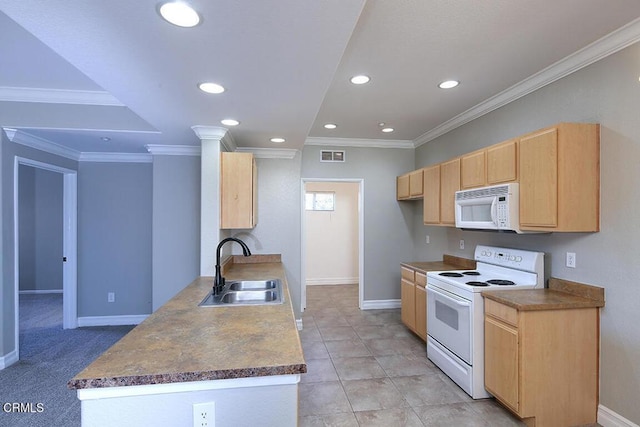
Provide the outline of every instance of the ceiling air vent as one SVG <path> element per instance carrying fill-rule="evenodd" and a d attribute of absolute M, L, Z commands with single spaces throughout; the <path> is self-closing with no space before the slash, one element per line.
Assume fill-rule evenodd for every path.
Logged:
<path fill-rule="evenodd" d="M 320 153 L 320 161 L 323 162 L 345 162 L 345 151 L 328 151 L 322 150 Z"/>

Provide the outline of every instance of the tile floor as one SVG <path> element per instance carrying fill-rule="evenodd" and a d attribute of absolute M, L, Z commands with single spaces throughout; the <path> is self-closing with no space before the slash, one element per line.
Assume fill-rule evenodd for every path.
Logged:
<path fill-rule="evenodd" d="M 524 425 L 492 399 L 473 400 L 426 358 L 425 344 L 400 323 L 400 309 L 362 311 L 358 309 L 358 285 L 338 285 L 334 286 L 308 286 L 307 291 L 307 308 L 303 315 L 303 329 L 300 334 L 308 370 L 302 377 L 300 387 L 299 426 L 311 426 L 448 426 L 519 426 Z"/>

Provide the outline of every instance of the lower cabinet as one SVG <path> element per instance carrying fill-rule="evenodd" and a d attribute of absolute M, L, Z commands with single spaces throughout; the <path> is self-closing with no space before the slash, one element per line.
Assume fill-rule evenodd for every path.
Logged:
<path fill-rule="evenodd" d="M 549 310 L 519 311 L 512 307 L 485 298 L 485 388 L 510 410 L 531 426 L 562 426 L 591 424 L 596 422 L 598 399 L 598 360 L 599 314 L 598 308 L 582 308 Z"/>
<path fill-rule="evenodd" d="M 401 265 L 401 319 L 404 324 L 426 342 L 426 292 L 425 288 L 426 284 L 426 275 L 422 272 Z"/>

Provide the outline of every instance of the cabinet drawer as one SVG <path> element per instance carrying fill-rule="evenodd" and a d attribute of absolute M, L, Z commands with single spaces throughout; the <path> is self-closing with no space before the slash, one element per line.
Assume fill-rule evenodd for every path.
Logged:
<path fill-rule="evenodd" d="M 426 287 L 426 275 L 423 273 L 419 272 L 415 272 L 415 281 L 416 285 L 417 285 L 424 288 Z"/>
<path fill-rule="evenodd" d="M 517 327 L 518 325 L 518 312 L 516 309 L 486 298 L 485 299 L 485 314 L 492 316 L 504 322 Z"/>
<path fill-rule="evenodd" d="M 401 266 L 401 277 L 406 280 L 411 282 L 415 282 L 415 271 L 411 269 Z"/>

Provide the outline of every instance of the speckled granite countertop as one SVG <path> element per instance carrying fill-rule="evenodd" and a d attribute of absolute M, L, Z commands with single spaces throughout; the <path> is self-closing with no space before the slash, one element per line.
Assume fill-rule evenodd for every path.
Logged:
<path fill-rule="evenodd" d="M 604 289 L 599 287 L 553 278 L 549 278 L 548 289 L 524 290 L 513 290 L 483 291 L 482 294 L 486 299 L 490 299 L 522 311 L 569 309 L 602 307 L 605 305 L 604 294 Z"/>
<path fill-rule="evenodd" d="M 263 256 L 257 255 L 238 263 L 231 261 L 227 266 L 225 274 L 226 279 L 282 278 L 285 302 L 277 305 L 220 307 L 199 307 L 198 305 L 212 289 L 213 277 L 199 277 L 67 383 L 70 389 L 79 389 L 154 384 L 306 373 L 306 366 L 290 300 L 284 269 L 279 256 Z"/>
<path fill-rule="evenodd" d="M 469 269 L 475 269 L 476 265 L 475 260 L 466 259 L 444 254 L 442 261 L 422 262 L 402 262 L 401 265 L 420 271 L 424 273 L 431 271 L 460 270 Z"/>

